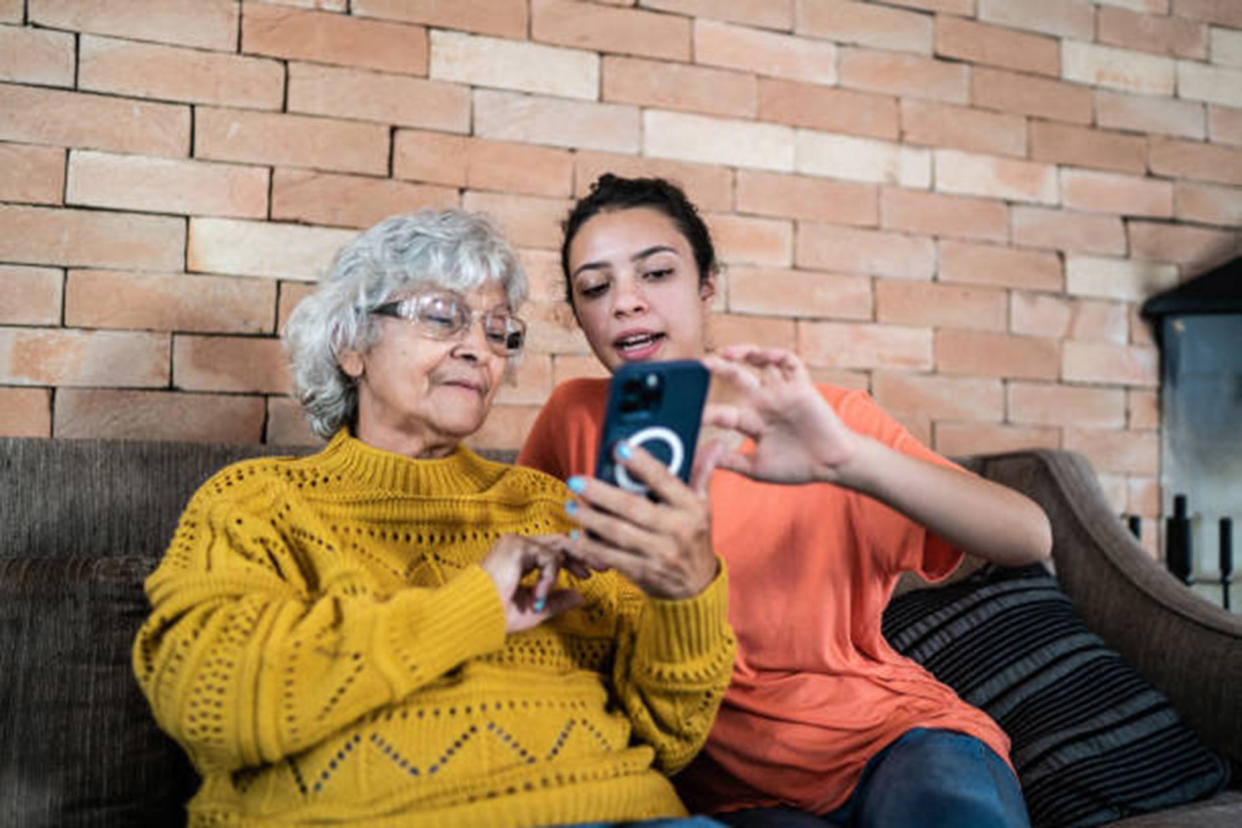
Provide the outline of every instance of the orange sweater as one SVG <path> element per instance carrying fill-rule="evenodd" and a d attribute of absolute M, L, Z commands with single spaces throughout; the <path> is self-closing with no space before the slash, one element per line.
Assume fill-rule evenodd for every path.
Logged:
<path fill-rule="evenodd" d="M 675 781 L 689 806 L 710 811 L 783 803 L 823 814 L 845 803 L 869 758 L 913 727 L 948 728 L 978 737 L 1004 758 L 1009 755 L 1008 737 L 986 714 L 967 704 L 923 668 L 893 651 L 881 634 L 881 617 L 900 572 L 911 568 L 932 579 L 949 574 L 960 561 L 960 553 L 907 518 L 869 497 L 827 484 L 786 486 L 758 483 L 721 470 L 711 480 L 713 545 L 731 569 L 729 617 L 738 638 L 738 654 L 730 687 L 703 754 Z M 556 387 L 519 455 L 519 461 L 554 475 L 591 474 L 607 396 L 606 380 L 573 380 Z M 848 426 L 904 453 L 947 465 L 953 465 L 920 444 L 861 392 L 821 385 L 820 391 Z"/>
<path fill-rule="evenodd" d="M 728 680 L 734 645 L 726 623 L 724 571 L 700 596 L 679 602 L 650 599 L 611 572 L 561 582 L 582 592 L 587 603 L 522 634 L 506 634 L 501 601 L 479 562 L 500 535 L 567 531 L 565 486 L 535 471 L 488 462 L 463 447 L 442 460 L 414 460 L 367 446 L 342 431 L 321 453 L 305 458 L 265 458 L 232 465 L 206 481 L 187 507 L 163 561 L 146 585 L 154 609 L 134 645 L 134 669 L 160 724 L 183 745 L 204 780 L 189 809 L 192 824 L 273 825 L 324 821 L 363 825 L 531 825 L 630 820 L 685 813 L 668 780 L 656 768 L 675 772 L 699 750 Z"/>

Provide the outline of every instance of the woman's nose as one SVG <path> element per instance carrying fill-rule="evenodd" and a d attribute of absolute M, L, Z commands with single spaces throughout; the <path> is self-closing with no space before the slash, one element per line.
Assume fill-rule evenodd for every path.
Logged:
<path fill-rule="evenodd" d="M 647 306 L 645 295 L 640 284 L 636 280 L 628 279 L 619 279 L 616 284 L 613 294 L 613 311 L 615 315 L 631 315 L 645 310 Z"/>

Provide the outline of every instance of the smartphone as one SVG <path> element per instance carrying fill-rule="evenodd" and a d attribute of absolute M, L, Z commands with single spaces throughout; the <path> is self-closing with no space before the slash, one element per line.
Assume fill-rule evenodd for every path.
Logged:
<path fill-rule="evenodd" d="M 614 459 L 616 445 L 623 441 L 646 450 L 663 463 L 684 482 L 689 482 L 700 425 L 710 379 L 709 371 L 697 360 L 624 364 L 614 373 L 611 380 L 605 422 L 597 454 L 596 477 L 631 492 L 649 495 L 647 486 L 640 480 L 632 478 Z"/>

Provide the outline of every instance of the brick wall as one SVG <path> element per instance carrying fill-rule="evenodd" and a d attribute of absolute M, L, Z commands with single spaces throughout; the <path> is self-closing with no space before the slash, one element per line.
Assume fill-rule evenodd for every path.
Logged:
<path fill-rule="evenodd" d="M 1236 0 L 729 0 L 283 0 L 0 0 L 0 433 L 25 435 L 298 442 L 309 434 L 291 401 L 276 331 L 341 242 L 387 214 L 427 206 L 459 205 L 493 213 L 521 249 L 533 279 L 533 349 L 476 444 L 515 447 L 555 381 L 599 372 L 561 302 L 556 253 L 559 217 L 601 170 L 668 175 L 682 182 L 706 211 L 728 265 L 713 335 L 796 347 L 823 379 L 866 389 L 936 449 L 952 454 L 1036 445 L 1078 449 L 1092 459 L 1117 510 L 1158 515 L 1157 352 L 1135 311 L 1143 298 L 1237 251 L 1242 220 L 1242 4 Z"/>

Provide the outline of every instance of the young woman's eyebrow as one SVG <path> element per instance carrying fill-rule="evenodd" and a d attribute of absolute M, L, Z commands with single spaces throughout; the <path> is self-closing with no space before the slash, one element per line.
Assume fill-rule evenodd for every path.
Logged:
<path fill-rule="evenodd" d="M 656 245 L 645 249 L 635 254 L 631 258 L 631 262 L 639 262 L 658 253 L 667 252 L 675 254 L 678 253 L 674 248 L 668 245 Z M 585 263 L 576 268 L 571 275 L 571 278 L 575 278 L 585 271 L 606 269 L 609 265 L 604 261 L 594 261 Z"/>

